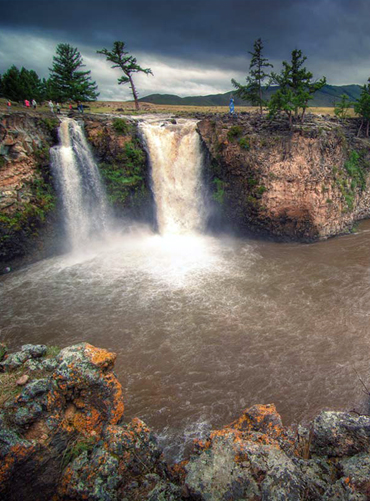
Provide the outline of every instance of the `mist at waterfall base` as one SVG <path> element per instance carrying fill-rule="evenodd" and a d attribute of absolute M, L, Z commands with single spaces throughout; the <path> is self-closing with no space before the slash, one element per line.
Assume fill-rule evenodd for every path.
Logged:
<path fill-rule="evenodd" d="M 356 234 L 309 245 L 273 243 L 250 239 L 222 238 L 202 234 L 204 208 L 199 197 L 200 150 L 191 123 L 180 124 L 181 132 L 175 127 L 147 122 L 143 131 L 152 162 L 154 190 L 158 207 L 158 225 L 162 234 L 140 225 L 118 232 L 107 228 L 96 241 L 90 239 L 84 250 L 77 237 L 76 250 L 67 255 L 41 261 L 27 268 L 0 278 L 1 311 L 0 324 L 2 339 L 15 348 L 27 342 L 65 346 L 83 341 L 114 351 L 118 354 L 115 370 L 124 388 L 125 420 L 137 416 L 144 420 L 158 436 L 168 458 L 179 459 L 186 444 L 213 428 L 223 426 L 239 416 L 245 408 L 257 403 L 275 403 L 286 424 L 309 419 L 322 409 L 364 409 L 367 401 L 356 371 L 367 381 L 370 355 L 369 309 L 370 299 L 370 222 L 364 222 Z M 185 212 L 180 198 L 164 189 L 177 186 L 183 194 L 188 189 L 196 196 L 185 199 L 190 205 Z M 193 171 L 185 180 L 176 175 L 178 169 L 186 169 L 183 156 L 190 154 Z M 153 172 L 159 164 L 164 172 Z"/>

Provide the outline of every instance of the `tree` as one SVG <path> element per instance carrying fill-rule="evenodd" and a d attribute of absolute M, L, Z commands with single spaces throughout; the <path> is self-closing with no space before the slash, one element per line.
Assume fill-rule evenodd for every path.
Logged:
<path fill-rule="evenodd" d="M 357 135 L 359 135 L 362 128 L 365 123 L 366 127 L 366 137 L 369 137 L 370 121 L 370 79 L 369 77 L 368 84 L 363 85 L 361 94 L 359 99 L 355 102 L 354 109 L 357 114 L 361 117 L 361 122 L 359 130 Z"/>
<path fill-rule="evenodd" d="M 352 104 L 347 94 L 342 94 L 341 96 L 341 100 L 335 106 L 335 107 L 334 111 L 336 116 L 342 119 L 343 119 L 347 118 L 348 114 L 348 112 Z"/>
<path fill-rule="evenodd" d="M 91 80 L 91 71 L 81 71 L 80 68 L 85 67 L 81 55 L 77 49 L 68 44 L 61 43 L 57 45 L 56 54 L 53 58 L 53 67 L 49 68 L 50 72 L 50 85 L 49 91 L 54 95 L 56 100 L 63 102 L 71 99 L 74 101 L 95 101 L 99 94 L 96 92 L 97 86 L 95 82 Z"/>
<path fill-rule="evenodd" d="M 1 89 L 1 94 L 6 98 L 15 101 L 22 101 L 26 99 L 34 99 L 38 101 L 42 100 L 44 95 L 44 87 L 42 81 L 34 70 L 28 70 L 23 67 L 19 70 L 16 66 L 12 65 L 2 76 Z"/>
<path fill-rule="evenodd" d="M 263 44 L 261 37 L 254 42 L 254 51 L 249 53 L 252 57 L 249 68 L 249 75 L 246 79 L 247 85 L 242 85 L 233 79 L 231 81 L 233 85 L 237 90 L 235 94 L 242 99 L 250 102 L 255 106 L 259 106 L 260 110 L 260 114 L 262 114 L 262 107 L 266 105 L 266 101 L 263 100 L 262 95 L 263 82 L 269 77 L 269 74 L 264 71 L 265 68 L 274 66 L 268 62 L 268 59 L 262 56 Z"/>
<path fill-rule="evenodd" d="M 131 74 L 141 72 L 153 75 L 153 74 L 150 68 L 144 69 L 139 66 L 136 59 L 125 50 L 125 43 L 121 41 L 115 41 L 113 45 L 113 49 L 110 51 L 104 48 L 96 53 L 106 55 L 106 60 L 114 63 L 112 68 L 119 68 L 123 71 L 124 75 L 118 79 L 118 84 L 124 84 L 129 83 L 130 85 L 135 103 L 136 110 L 139 110 L 138 94 Z"/>
<path fill-rule="evenodd" d="M 303 56 L 301 50 L 296 49 L 292 51 L 291 64 L 283 60 L 283 68 L 280 74 L 271 73 L 272 81 L 280 87 L 277 90 L 272 96 L 269 103 L 270 115 L 274 116 L 277 112 L 283 111 L 288 115 L 290 126 L 292 123 L 293 115 L 296 119 L 300 118 L 303 123 L 306 108 L 307 109 L 309 100 L 313 98 L 313 94 L 322 88 L 326 83 L 326 78 L 322 77 L 319 81 L 312 82 L 313 74 L 306 69 L 303 65 L 307 58 Z"/>

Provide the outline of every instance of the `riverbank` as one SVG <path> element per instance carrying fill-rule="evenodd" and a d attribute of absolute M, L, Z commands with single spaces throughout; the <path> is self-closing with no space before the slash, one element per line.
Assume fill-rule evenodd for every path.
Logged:
<path fill-rule="evenodd" d="M 203 441 L 195 441 L 189 454 L 175 465 L 166 462 L 156 439 L 150 429 L 138 418 L 125 422 L 122 388 L 113 371 L 116 355 L 86 343 L 82 343 L 60 350 L 40 345 L 25 345 L 19 352 L 7 354 L 5 347 L 1 347 L 0 378 L 1 382 L 0 435 L 0 496 L 8 500 L 83 499 L 111 501 L 120 499 L 157 501 L 248 499 L 332 500 L 336 499 L 367 500 L 369 495 L 370 435 L 370 416 L 350 413 L 323 411 L 307 426 L 285 427 L 274 405 L 256 405 L 244 411 L 239 419 L 222 429 L 213 431 Z"/>

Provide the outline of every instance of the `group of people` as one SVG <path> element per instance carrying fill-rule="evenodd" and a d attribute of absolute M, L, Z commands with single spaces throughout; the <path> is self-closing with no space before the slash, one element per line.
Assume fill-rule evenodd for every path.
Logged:
<path fill-rule="evenodd" d="M 26 99 L 25 101 L 24 99 L 24 106 L 29 109 L 32 105 L 32 107 L 35 111 L 37 108 L 37 103 L 35 99 L 33 99 L 30 101 Z M 83 104 L 79 102 L 77 102 L 77 110 L 81 113 L 85 112 L 84 111 Z M 61 106 L 59 102 L 56 102 L 55 105 L 56 109 L 56 113 L 59 114 L 61 113 Z M 51 99 L 48 103 L 49 108 L 52 113 L 54 113 L 54 104 L 52 100 Z M 10 111 L 12 107 L 12 103 L 10 99 L 7 102 L 7 107 L 9 111 Z M 72 103 L 69 103 L 69 111 L 72 112 L 73 108 Z"/>
<path fill-rule="evenodd" d="M 26 99 L 25 101 L 24 99 L 24 104 L 26 108 L 30 108 L 32 104 L 33 109 L 36 109 L 37 107 L 37 103 L 34 98 L 30 103 L 30 101 Z M 9 102 L 10 104 L 10 101 Z M 9 104 L 8 105 L 9 107 Z M 11 107 L 11 104 L 10 105 Z"/>
<path fill-rule="evenodd" d="M 50 100 L 48 104 L 51 112 L 54 113 L 54 104 L 52 100 Z M 80 113 L 83 113 L 83 105 L 79 102 L 77 102 L 77 108 Z M 56 106 L 56 111 L 58 115 L 61 111 L 61 106 L 59 102 L 57 102 L 55 106 Z M 73 108 L 72 103 L 69 103 L 69 111 L 72 112 L 73 110 Z"/>

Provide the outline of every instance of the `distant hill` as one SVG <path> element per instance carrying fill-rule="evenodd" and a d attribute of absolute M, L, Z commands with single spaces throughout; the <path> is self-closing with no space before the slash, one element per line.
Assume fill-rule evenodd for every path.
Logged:
<path fill-rule="evenodd" d="M 161 105 L 178 105 L 201 106 L 228 106 L 231 94 L 233 94 L 233 90 L 223 94 L 216 94 L 204 96 L 191 96 L 182 98 L 176 95 L 166 94 L 152 94 L 142 98 L 138 101 Z M 310 106 L 321 107 L 333 107 L 339 101 L 342 94 L 345 94 L 353 101 L 360 97 L 361 87 L 358 85 L 349 85 L 339 86 L 325 85 L 321 90 L 315 93 L 314 97 L 310 102 Z M 272 87 L 263 93 L 267 100 L 274 92 L 276 88 Z M 247 106 L 248 103 L 238 98 L 235 98 L 235 104 L 238 106 Z"/>

